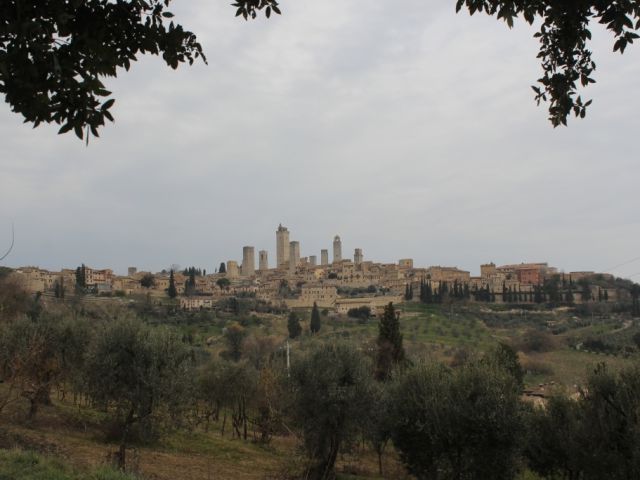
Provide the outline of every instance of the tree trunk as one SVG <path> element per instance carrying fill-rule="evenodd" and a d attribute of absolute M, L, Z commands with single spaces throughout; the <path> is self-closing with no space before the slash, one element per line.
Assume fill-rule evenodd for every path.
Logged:
<path fill-rule="evenodd" d="M 223 421 L 221 429 L 221 436 L 224 437 L 225 427 L 226 426 L 227 414 L 226 410 L 225 410 L 223 418 Z"/>
<path fill-rule="evenodd" d="M 247 438 L 247 423 L 246 404 L 246 400 L 243 396 L 242 401 L 242 415 L 244 432 L 243 433 L 243 437 L 246 442 Z"/>
<path fill-rule="evenodd" d="M 133 422 L 134 418 L 134 409 L 132 408 L 129 412 L 126 419 L 120 444 L 117 454 L 118 469 L 125 473 L 126 467 L 126 444 L 130 427 Z"/>
<path fill-rule="evenodd" d="M 326 458 L 321 459 L 315 466 L 310 469 L 309 476 L 309 480 L 333 480 L 336 478 L 335 471 L 335 465 L 339 451 L 340 441 L 332 438 L 330 450 Z"/>
<path fill-rule="evenodd" d="M 29 411 L 28 414 L 28 419 L 31 420 L 34 418 L 37 412 L 38 408 L 38 403 L 35 397 L 31 396 L 33 397 L 29 397 L 30 405 Z"/>

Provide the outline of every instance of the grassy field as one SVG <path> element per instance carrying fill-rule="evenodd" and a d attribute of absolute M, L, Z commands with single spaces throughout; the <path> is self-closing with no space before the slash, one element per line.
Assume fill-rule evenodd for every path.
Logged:
<path fill-rule="evenodd" d="M 79 470 L 72 467 L 58 458 L 16 449 L 0 450 L 0 479 L 5 480 L 127 480 L 135 480 L 133 476 L 123 474 L 109 467 L 101 467 L 93 469 Z"/>
<path fill-rule="evenodd" d="M 450 305 L 425 305 L 415 301 L 401 305 L 400 324 L 406 350 L 410 356 L 451 362 L 460 351 L 486 351 L 501 341 L 518 348 L 532 331 L 543 332 L 552 340 L 550 348 L 539 351 L 520 352 L 520 357 L 524 367 L 529 367 L 525 380 L 529 386 L 552 382 L 571 388 L 583 382 L 589 370 L 598 363 L 605 362 L 615 369 L 627 364 L 637 357 L 637 353 L 628 358 L 589 351 L 577 351 L 570 346 L 588 338 L 602 338 L 614 345 L 633 345 L 631 338 L 640 328 L 634 324 L 626 324 L 615 318 L 601 319 L 578 319 L 567 309 L 547 310 L 527 310 L 515 309 L 502 305 L 456 304 Z M 371 349 L 378 333 L 378 323 L 376 317 L 364 322 L 344 316 L 338 317 L 322 317 L 322 327 L 317 337 L 327 340 L 340 340 L 352 342 L 363 349 Z M 203 317 L 203 321 L 198 321 L 198 315 L 189 323 L 177 324 L 183 334 L 191 336 L 195 344 L 214 357 L 224 350 L 223 327 L 230 322 L 237 320 L 228 314 L 218 314 L 217 318 Z M 241 320 L 250 335 L 273 337 L 275 342 L 284 344 L 287 338 L 287 315 L 259 314 L 245 316 Z M 309 342 L 308 325 L 311 309 L 297 310 L 304 332 L 302 338 L 290 342 L 293 352 L 305 351 Z"/>

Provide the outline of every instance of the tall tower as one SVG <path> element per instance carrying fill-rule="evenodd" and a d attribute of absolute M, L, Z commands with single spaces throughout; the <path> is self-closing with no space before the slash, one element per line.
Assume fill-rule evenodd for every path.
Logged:
<path fill-rule="evenodd" d="M 313 267 L 315 267 L 317 264 L 317 256 L 313 255 L 310 255 L 308 261 L 309 259 L 309 265 Z"/>
<path fill-rule="evenodd" d="M 242 275 L 246 277 L 255 275 L 255 251 L 253 246 L 244 246 L 243 249 L 242 272 Z"/>
<path fill-rule="evenodd" d="M 339 262 L 342 260 L 342 246 L 340 237 L 337 234 L 334 238 L 333 243 L 333 261 L 334 263 Z"/>
<path fill-rule="evenodd" d="M 354 254 L 354 264 L 356 265 L 360 265 L 363 261 L 363 256 L 362 249 L 358 248 L 356 248 Z"/>
<path fill-rule="evenodd" d="M 230 260 L 227 263 L 226 270 L 226 274 L 227 278 L 237 278 L 238 276 L 238 265 L 236 261 Z"/>
<path fill-rule="evenodd" d="M 298 241 L 291 241 L 289 244 L 290 248 L 289 249 L 289 267 L 293 272 L 300 262 L 300 245 Z"/>
<path fill-rule="evenodd" d="M 289 258 L 289 233 L 288 229 L 280 224 L 276 232 L 277 252 L 277 263 L 276 267 L 279 268 L 286 264 Z"/>
<path fill-rule="evenodd" d="M 260 271 L 264 271 L 268 270 L 268 252 L 265 250 L 260 250 L 259 253 L 259 269 Z"/>
<path fill-rule="evenodd" d="M 328 265 L 329 263 L 329 257 L 328 250 L 326 249 L 322 249 L 321 252 L 321 265 Z"/>

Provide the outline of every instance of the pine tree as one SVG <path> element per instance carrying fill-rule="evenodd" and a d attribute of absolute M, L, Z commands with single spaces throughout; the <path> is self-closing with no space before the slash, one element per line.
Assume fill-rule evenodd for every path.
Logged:
<path fill-rule="evenodd" d="M 389 379 L 394 367 L 402 363 L 405 358 L 405 354 L 403 346 L 403 338 L 400 332 L 399 321 L 399 317 L 396 313 L 392 301 L 385 308 L 384 313 L 379 323 L 379 333 L 377 341 L 378 348 L 376 362 L 376 370 L 375 374 L 377 379 L 383 381 Z"/>
<path fill-rule="evenodd" d="M 175 284 L 174 273 L 171 269 L 170 273 L 168 290 L 167 291 L 169 297 L 174 299 L 177 295 L 177 289 Z"/>
<path fill-rule="evenodd" d="M 302 332 L 302 327 L 300 324 L 298 316 L 293 311 L 289 314 L 287 326 L 288 328 L 289 338 L 294 339 L 300 336 Z"/>
<path fill-rule="evenodd" d="M 319 311 L 316 302 L 314 302 L 311 315 L 310 326 L 310 330 L 312 334 L 314 334 L 320 331 L 321 325 L 321 320 Z"/>

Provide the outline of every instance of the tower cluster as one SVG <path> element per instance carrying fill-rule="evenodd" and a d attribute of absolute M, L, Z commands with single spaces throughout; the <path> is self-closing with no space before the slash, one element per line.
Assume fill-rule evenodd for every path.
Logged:
<path fill-rule="evenodd" d="M 301 246 L 299 241 L 290 240 L 290 231 L 280 223 L 276 230 L 276 263 L 275 268 L 286 272 L 295 273 L 297 268 L 303 263 L 313 267 L 318 266 L 318 255 L 312 255 L 305 257 L 301 257 Z M 227 276 L 232 277 L 251 277 L 256 275 L 255 246 L 244 246 L 242 261 L 240 265 L 235 261 L 231 260 L 227 261 Z M 336 264 L 343 261 L 342 248 L 342 240 L 338 234 L 333 238 L 332 263 Z M 268 254 L 267 250 L 259 250 L 258 255 L 258 273 L 269 270 Z M 320 266 L 326 266 L 330 265 L 328 249 L 321 249 L 320 254 Z M 356 248 L 354 254 L 354 263 L 358 265 L 363 263 L 364 259 L 361 248 Z"/>

